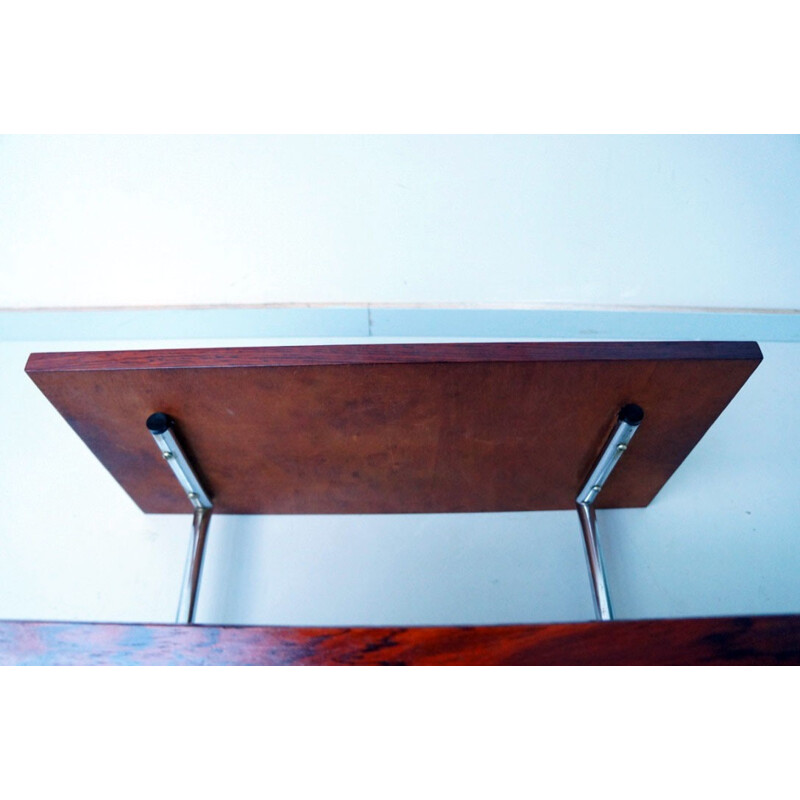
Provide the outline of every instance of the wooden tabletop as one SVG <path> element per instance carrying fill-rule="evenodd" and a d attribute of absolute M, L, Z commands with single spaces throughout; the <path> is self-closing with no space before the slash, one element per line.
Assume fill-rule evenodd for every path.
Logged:
<path fill-rule="evenodd" d="M 191 507 L 144 425 L 148 415 L 160 411 L 176 419 L 176 431 L 220 513 L 411 513 L 543 510 L 573 508 L 576 497 L 615 422 L 620 406 L 633 402 L 644 408 L 645 419 L 596 503 L 600 507 L 647 506 L 740 389 L 763 357 L 755 342 L 558 343 L 422 344 L 229 348 L 31 354 L 25 370 L 80 437 L 139 506 L 148 513 L 188 513 Z"/>

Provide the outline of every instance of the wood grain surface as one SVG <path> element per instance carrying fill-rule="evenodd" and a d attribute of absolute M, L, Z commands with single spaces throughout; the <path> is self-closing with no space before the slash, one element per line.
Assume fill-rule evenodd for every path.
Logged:
<path fill-rule="evenodd" d="M 762 359 L 758 345 L 751 342 L 475 343 L 471 344 L 321 346 L 31 354 L 26 370 L 39 388 L 138 505 L 148 513 L 189 513 L 189 503 L 145 429 L 145 419 L 158 410 L 175 418 L 178 432 L 219 513 L 424 513 L 573 509 L 576 495 L 598 455 L 622 405 L 636 402 L 645 409 L 645 421 L 598 499 L 598 507 L 647 506 L 738 391 Z"/>
<path fill-rule="evenodd" d="M 466 627 L 350 628 L 233 627 L 37 622 L 0 622 L 0 665 L 557 665 L 800 664 L 800 615 L 782 616 L 711 618 Z"/>

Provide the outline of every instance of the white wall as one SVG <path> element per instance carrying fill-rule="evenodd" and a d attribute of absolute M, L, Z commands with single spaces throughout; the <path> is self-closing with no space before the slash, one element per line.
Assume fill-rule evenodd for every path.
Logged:
<path fill-rule="evenodd" d="M 0 138 L 0 307 L 21 310 L 0 312 L 0 418 L 5 422 L 0 454 L 0 618 L 170 621 L 175 611 L 190 518 L 142 515 L 22 372 L 31 351 L 434 338 L 759 339 L 766 360 L 648 509 L 600 512 L 613 601 L 620 617 L 800 612 L 796 487 L 800 484 L 800 330 L 797 313 L 770 313 L 799 306 L 798 144 L 796 138 L 440 138 L 122 139 Z M 587 619 L 593 613 L 577 517 L 571 513 L 371 517 L 214 517 L 198 616 L 200 621 L 310 624 L 503 622 Z M 29 308 L 273 302 L 596 304 L 757 308 L 761 314 L 557 311 L 485 312 L 346 310 L 169 312 L 33 312 Z"/>
<path fill-rule="evenodd" d="M 796 137 L 422 137 L 0 137 L 0 307 L 322 302 L 482 303 L 565 303 L 772 308 L 800 308 L 800 214 L 800 140 Z"/>

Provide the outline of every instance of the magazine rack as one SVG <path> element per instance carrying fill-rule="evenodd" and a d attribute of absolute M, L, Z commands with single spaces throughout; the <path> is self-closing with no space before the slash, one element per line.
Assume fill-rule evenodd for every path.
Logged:
<path fill-rule="evenodd" d="M 25 371 L 144 513 L 187 514 L 194 510 L 193 534 L 176 626 L 84 623 L 0 623 L 0 650 L 23 662 L 34 651 L 42 663 L 577 663 L 763 662 L 800 659 L 799 623 L 792 617 L 614 622 L 595 527 L 594 507 L 646 507 L 759 365 L 762 355 L 755 342 L 561 343 L 416 344 L 234 348 L 32 354 Z M 578 508 L 599 622 L 544 625 L 382 628 L 301 628 L 192 625 L 201 572 L 204 541 L 212 508 L 223 514 L 351 514 L 528 511 Z"/>

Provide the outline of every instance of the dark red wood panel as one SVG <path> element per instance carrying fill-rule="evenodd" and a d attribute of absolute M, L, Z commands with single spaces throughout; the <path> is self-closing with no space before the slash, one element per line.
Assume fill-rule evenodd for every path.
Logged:
<path fill-rule="evenodd" d="M 0 622 L 0 665 L 491 665 L 573 665 L 800 664 L 800 615 L 782 616 L 681 619 L 531 625 L 401 628 L 317 628 L 147 625 L 38 622 Z"/>
<path fill-rule="evenodd" d="M 760 360 L 762 353 L 755 342 L 716 342 L 691 341 L 687 342 L 534 342 L 402 344 L 196 348 L 122 351 L 87 351 L 32 354 L 26 371 L 73 371 L 129 369 L 224 368 L 366 364 L 507 362 L 536 361 L 605 361 L 666 359 L 717 360 L 750 358 Z"/>
<path fill-rule="evenodd" d="M 531 343 L 325 346 L 32 354 L 26 368 L 32 379 L 132 498 L 147 512 L 186 513 L 189 504 L 144 427 L 146 417 L 159 410 L 176 418 L 179 432 L 220 513 L 382 513 L 512 511 L 570 508 L 623 404 L 634 402 L 645 408 L 646 419 L 598 500 L 599 507 L 646 506 L 758 366 L 762 353 L 753 342 L 621 342 L 617 343 Z"/>

